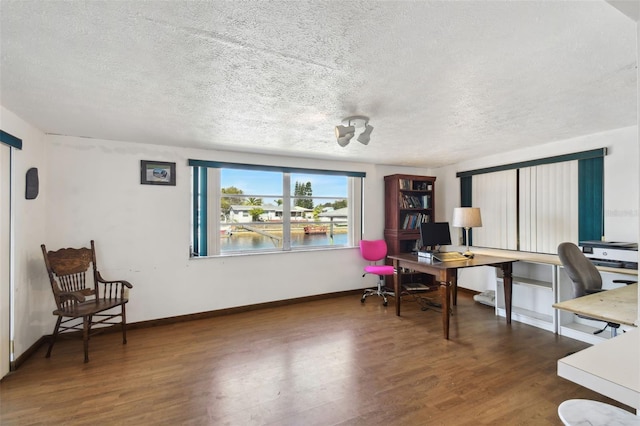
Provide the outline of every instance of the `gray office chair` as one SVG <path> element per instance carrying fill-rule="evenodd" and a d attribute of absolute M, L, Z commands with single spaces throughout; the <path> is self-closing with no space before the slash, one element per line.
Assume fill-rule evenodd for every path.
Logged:
<path fill-rule="evenodd" d="M 602 286 L 602 279 L 600 273 L 593 263 L 589 260 L 575 244 L 568 242 L 564 242 L 558 245 L 558 255 L 561 262 L 572 282 L 573 296 L 575 298 L 603 291 Z M 607 327 L 611 327 L 612 331 L 612 336 L 616 336 L 616 331 L 620 326 L 620 324 L 608 322 L 603 328 L 594 332 L 594 334 L 598 334 L 604 331 Z M 622 280 L 613 280 L 614 283 L 632 284 L 636 281 Z M 578 317 L 590 320 L 601 321 L 597 319 L 577 314 Z"/>

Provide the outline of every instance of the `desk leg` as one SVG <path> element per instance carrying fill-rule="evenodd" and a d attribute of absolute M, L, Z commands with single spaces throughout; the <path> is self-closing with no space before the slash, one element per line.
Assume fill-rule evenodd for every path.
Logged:
<path fill-rule="evenodd" d="M 511 323 L 512 301 L 512 263 L 503 263 L 501 266 L 503 272 L 504 294 L 505 302 L 506 320 L 509 325 Z"/>
<path fill-rule="evenodd" d="M 440 277 L 440 293 L 442 305 L 442 320 L 443 326 L 444 338 L 448 340 L 449 338 L 450 315 L 451 313 L 451 286 L 450 281 L 451 277 L 447 273 L 445 277 Z"/>
<path fill-rule="evenodd" d="M 451 280 L 452 286 L 451 284 L 452 296 L 452 303 L 455 307 L 457 304 L 457 269 L 454 269 L 451 273 Z"/>
<path fill-rule="evenodd" d="M 393 264 L 395 270 L 394 279 L 394 290 L 396 310 L 396 315 L 400 317 L 401 303 L 401 269 L 398 264 L 399 262 L 394 259 Z"/>

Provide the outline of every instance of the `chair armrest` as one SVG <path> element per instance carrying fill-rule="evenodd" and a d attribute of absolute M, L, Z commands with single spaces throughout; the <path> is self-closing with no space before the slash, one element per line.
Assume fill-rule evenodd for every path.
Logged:
<path fill-rule="evenodd" d="M 637 281 L 631 280 L 616 279 L 611 282 L 616 283 L 622 283 L 628 285 L 637 283 Z"/>
<path fill-rule="evenodd" d="M 106 280 L 101 276 L 100 272 L 96 272 L 96 274 L 98 282 L 105 284 L 119 284 L 119 283 L 130 289 L 133 287 L 132 284 L 125 280 Z"/>

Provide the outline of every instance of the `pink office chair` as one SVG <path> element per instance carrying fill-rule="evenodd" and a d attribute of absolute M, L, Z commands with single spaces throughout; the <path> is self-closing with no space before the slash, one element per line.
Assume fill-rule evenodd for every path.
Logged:
<path fill-rule="evenodd" d="M 378 276 L 378 281 L 377 288 L 373 289 L 366 289 L 361 299 L 361 303 L 364 303 L 367 296 L 376 295 L 383 298 L 383 307 L 388 305 L 387 295 L 393 295 L 393 292 L 388 292 L 384 290 L 384 276 L 393 276 L 395 272 L 393 266 L 376 264 L 376 262 L 386 259 L 387 251 L 387 246 L 385 240 L 362 240 L 360 243 L 360 251 L 363 258 L 371 263 L 364 268 L 363 277 L 369 274 L 374 274 Z"/>

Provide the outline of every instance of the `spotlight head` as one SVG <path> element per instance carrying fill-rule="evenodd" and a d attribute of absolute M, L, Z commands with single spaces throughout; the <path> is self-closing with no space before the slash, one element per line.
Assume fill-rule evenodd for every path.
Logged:
<path fill-rule="evenodd" d="M 373 130 L 373 126 L 366 124 L 365 126 L 365 130 L 358 136 L 357 140 L 361 143 L 367 146 L 370 140 L 370 136 Z"/>
<path fill-rule="evenodd" d="M 335 132 L 338 144 L 342 147 L 344 147 L 349 144 L 350 141 L 353 137 L 355 133 L 355 126 L 347 126 L 339 125 L 335 127 Z"/>

